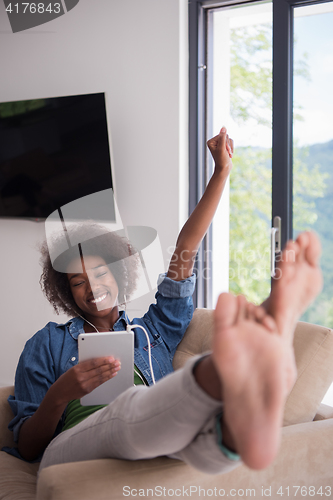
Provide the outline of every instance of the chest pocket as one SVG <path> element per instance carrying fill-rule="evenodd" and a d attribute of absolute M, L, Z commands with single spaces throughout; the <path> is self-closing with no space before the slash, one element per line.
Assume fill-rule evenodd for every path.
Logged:
<path fill-rule="evenodd" d="M 165 346 L 165 344 L 160 336 L 154 340 L 151 344 L 151 354 L 155 376 L 156 379 L 163 377 L 173 371 L 169 353 Z M 144 349 L 147 354 L 147 361 L 148 359 L 149 352 L 148 349 L 148 344 Z M 158 369 L 160 371 L 160 375 L 156 374 Z"/>
<path fill-rule="evenodd" d="M 156 336 L 154 341 L 150 343 L 151 350 L 153 350 L 153 349 L 161 344 L 162 344 L 162 340 L 160 336 L 159 335 L 156 339 Z M 145 350 L 147 352 L 149 351 L 148 344 L 142 349 Z"/>
<path fill-rule="evenodd" d="M 68 360 L 65 365 L 65 370 L 63 371 L 66 371 L 77 364 L 78 362 L 78 356 L 75 354 L 73 354 Z"/>

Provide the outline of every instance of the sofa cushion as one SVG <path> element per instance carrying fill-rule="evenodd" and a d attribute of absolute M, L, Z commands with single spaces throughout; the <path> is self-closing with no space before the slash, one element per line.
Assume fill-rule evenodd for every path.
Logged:
<path fill-rule="evenodd" d="M 289 425 L 306 422 L 313 420 L 320 404 L 333 380 L 333 334 L 332 330 L 321 326 L 303 322 L 298 322 L 295 332 L 294 339 L 294 344 L 295 356 L 298 374 L 297 379 L 287 399 L 285 408 L 284 419 L 284 425 Z"/>
<path fill-rule="evenodd" d="M 14 393 L 14 387 L 1 387 L 0 390 L 0 451 L 3 446 L 14 447 L 13 434 L 8 428 L 8 423 L 12 420 L 14 416 L 10 407 L 7 401 L 8 396 Z"/>
<path fill-rule="evenodd" d="M 29 463 L 7 454 L 7 453 L 0 451 L 0 500 L 35 500 L 36 496 L 36 479 L 39 463 L 33 464 Z"/>
<path fill-rule="evenodd" d="M 220 499 L 228 500 L 232 498 L 246 500 L 250 498 L 278 500 L 291 500 L 291 496 L 296 500 L 328 500 L 329 489 L 332 485 L 333 455 L 330 450 L 333 437 L 333 420 L 306 423 L 283 428 L 281 448 L 276 459 L 266 470 L 252 470 L 243 465 L 226 474 L 210 475 L 197 470 L 180 461 L 161 457 L 156 459 L 132 461 L 105 459 L 51 466 L 42 470 L 39 478 L 37 490 L 37 500 L 108 500 L 143 499 L 147 500 L 161 498 L 161 500 L 184 498 L 195 500 Z M 303 490 L 296 495 L 294 485 L 303 485 Z M 312 496 L 310 485 L 318 493 Z M 137 489 L 130 496 L 129 489 Z M 287 488 L 292 492 L 288 497 Z M 276 493 L 283 490 L 283 495 Z"/>
<path fill-rule="evenodd" d="M 0 500 L 35 500 L 36 494 L 36 479 L 39 463 L 32 464 L 19 459 L 4 452 L 0 451 Z M 12 411 L 7 401 L 8 396 L 14 393 L 14 387 L 4 387 L 0 389 L 0 449 L 4 446 L 10 447 L 14 446 L 13 437 L 13 433 L 8 430 L 8 423 L 13 417 Z"/>
<path fill-rule="evenodd" d="M 182 367 L 190 357 L 201 353 L 210 350 L 213 331 L 213 310 L 200 308 L 195 310 L 193 317 L 186 331 L 182 340 L 178 346 L 173 361 L 173 368 L 176 370 Z"/>
<path fill-rule="evenodd" d="M 318 407 L 333 380 L 333 333 L 331 329 L 299 321 L 295 330 L 294 341 L 295 356 L 298 373 L 297 379 L 286 401 L 283 425 L 290 425 L 298 423 L 308 422 L 314 419 Z M 172 364 L 176 370 L 185 364 L 187 359 L 196 354 L 209 350 L 213 331 L 213 311 L 206 309 L 197 309 L 183 339 L 179 345 Z"/>

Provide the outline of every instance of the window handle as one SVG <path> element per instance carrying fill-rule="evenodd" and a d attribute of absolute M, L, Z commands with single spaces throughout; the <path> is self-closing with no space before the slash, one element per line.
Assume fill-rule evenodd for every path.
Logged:
<path fill-rule="evenodd" d="M 281 219 L 279 216 L 275 216 L 273 220 L 273 226 L 271 229 L 271 277 L 275 277 L 275 262 L 276 254 L 279 254 L 281 251 Z"/>

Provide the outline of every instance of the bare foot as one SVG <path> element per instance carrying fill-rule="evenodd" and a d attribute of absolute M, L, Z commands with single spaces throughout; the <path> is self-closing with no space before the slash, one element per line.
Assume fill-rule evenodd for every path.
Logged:
<path fill-rule="evenodd" d="M 321 248 L 320 241 L 314 232 L 304 232 L 299 235 L 295 242 L 291 241 L 288 242 L 279 262 L 277 267 L 276 276 L 273 281 L 271 294 L 265 303 L 266 308 L 269 314 L 275 319 L 279 332 L 285 337 L 292 341 L 294 328 L 297 321 L 301 315 L 311 303 L 322 288 L 322 275 L 319 266 L 319 260 L 321 252 Z"/>
<path fill-rule="evenodd" d="M 222 386 L 222 399 L 224 403 L 224 422 L 232 437 L 235 447 L 245 464 L 254 469 L 260 469 L 269 465 L 275 457 L 279 447 L 284 404 L 296 376 L 296 372 L 292 348 L 289 341 L 279 334 L 276 324 L 263 308 L 257 308 L 247 303 L 244 297 L 235 297 L 226 293 L 220 295 L 215 312 L 215 329 L 212 358 Z"/>

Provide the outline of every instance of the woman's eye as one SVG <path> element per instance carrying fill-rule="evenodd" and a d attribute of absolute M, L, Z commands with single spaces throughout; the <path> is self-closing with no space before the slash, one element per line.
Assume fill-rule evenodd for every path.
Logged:
<path fill-rule="evenodd" d="M 103 276 L 107 274 L 108 273 L 104 272 L 99 274 L 96 276 L 98 278 Z"/>
<path fill-rule="evenodd" d="M 83 285 L 83 282 L 79 282 L 72 285 L 75 287 L 80 286 L 82 283 Z"/>

